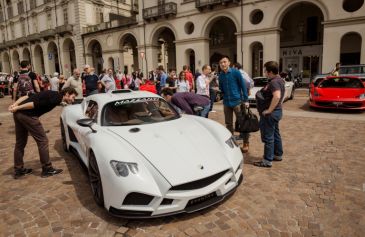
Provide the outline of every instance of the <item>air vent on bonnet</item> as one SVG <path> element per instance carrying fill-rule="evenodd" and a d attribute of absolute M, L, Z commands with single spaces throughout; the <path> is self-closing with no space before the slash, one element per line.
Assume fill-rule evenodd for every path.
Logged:
<path fill-rule="evenodd" d="M 118 89 L 120 90 L 115 90 L 110 93 L 114 94 L 125 93 L 129 93 L 133 91 L 129 89 Z"/>

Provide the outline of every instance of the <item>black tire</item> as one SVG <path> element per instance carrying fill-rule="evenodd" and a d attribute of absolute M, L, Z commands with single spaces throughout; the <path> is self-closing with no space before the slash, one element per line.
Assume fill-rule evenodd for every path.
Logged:
<path fill-rule="evenodd" d="M 93 152 L 90 152 L 89 162 L 89 166 L 88 170 L 90 183 L 94 199 L 98 206 L 104 207 L 104 203 L 103 190 L 102 183 L 98 166 L 95 156 Z"/>
<path fill-rule="evenodd" d="M 61 132 L 62 142 L 63 149 L 65 152 L 69 152 L 69 150 L 67 146 L 65 131 L 62 119 L 61 118 L 60 123 Z"/>
<path fill-rule="evenodd" d="M 294 90 L 295 92 L 294 88 L 294 86 L 291 92 L 291 96 L 290 94 L 289 100 L 295 99 L 294 98 Z"/>

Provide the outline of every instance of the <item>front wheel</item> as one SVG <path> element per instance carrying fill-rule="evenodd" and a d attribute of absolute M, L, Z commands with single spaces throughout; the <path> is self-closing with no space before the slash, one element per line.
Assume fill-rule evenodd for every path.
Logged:
<path fill-rule="evenodd" d="M 61 132 L 62 142 L 63 150 L 66 152 L 70 151 L 69 150 L 67 145 L 65 131 L 64 126 L 61 118 L 60 122 Z"/>
<path fill-rule="evenodd" d="M 93 152 L 90 152 L 89 165 L 88 171 L 89 175 L 89 178 L 92 190 L 93 196 L 95 201 L 98 205 L 103 207 L 104 205 L 104 201 L 103 192 L 102 183 L 98 166 L 95 156 Z"/>

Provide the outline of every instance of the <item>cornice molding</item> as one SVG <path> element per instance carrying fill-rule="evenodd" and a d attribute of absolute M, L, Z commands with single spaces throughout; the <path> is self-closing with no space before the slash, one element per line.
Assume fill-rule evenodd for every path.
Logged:
<path fill-rule="evenodd" d="M 179 40 L 173 41 L 177 44 L 192 43 L 190 42 L 197 41 L 209 41 L 210 39 L 206 37 L 194 37 L 196 38 L 192 38 Z"/>
<path fill-rule="evenodd" d="M 323 27 L 332 27 L 348 25 L 360 24 L 364 24 L 365 22 L 365 16 L 360 16 L 362 17 L 356 17 L 341 19 L 331 20 L 323 22 L 321 23 L 325 26 Z"/>
<path fill-rule="evenodd" d="M 272 28 L 268 28 L 253 30 L 243 31 L 235 33 L 237 36 L 241 36 L 256 35 L 261 35 L 267 33 L 278 33 L 282 30 L 281 29 L 280 27 L 270 27 Z"/>

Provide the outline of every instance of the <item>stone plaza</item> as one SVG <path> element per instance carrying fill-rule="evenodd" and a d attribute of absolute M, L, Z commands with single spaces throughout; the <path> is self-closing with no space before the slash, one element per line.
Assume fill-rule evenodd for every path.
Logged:
<path fill-rule="evenodd" d="M 0 100 L 0 155 L 0 236 L 139 236 L 176 236 L 218 236 L 306 237 L 313 236 L 365 236 L 365 140 L 365 113 L 336 111 L 316 111 L 309 109 L 307 104 L 308 92 L 305 88 L 296 91 L 295 100 L 284 102 L 284 116 L 280 124 L 285 154 L 283 161 L 274 163 L 271 169 L 259 168 L 252 165 L 253 161 L 260 160 L 263 153 L 263 145 L 258 132 L 251 135 L 250 142 L 250 150 L 244 159 L 244 180 L 235 193 L 223 202 L 208 209 L 191 214 L 184 214 L 156 219 L 130 220 L 113 217 L 95 203 L 93 199 L 87 173 L 73 154 L 63 152 L 59 122 L 61 106 L 40 118 L 48 135 L 51 159 L 56 167 L 64 169 L 63 173 L 57 176 L 46 178 L 40 178 L 41 169 L 37 147 L 33 139 L 29 137 L 24 160 L 27 167 L 34 169 L 34 173 L 19 180 L 13 180 L 13 152 L 15 141 L 14 124 L 11 113 L 6 111 L 11 102 L 9 96 Z M 215 113 L 210 113 L 210 118 L 221 123 L 224 121 L 222 102 L 217 102 L 214 107 Z"/>

